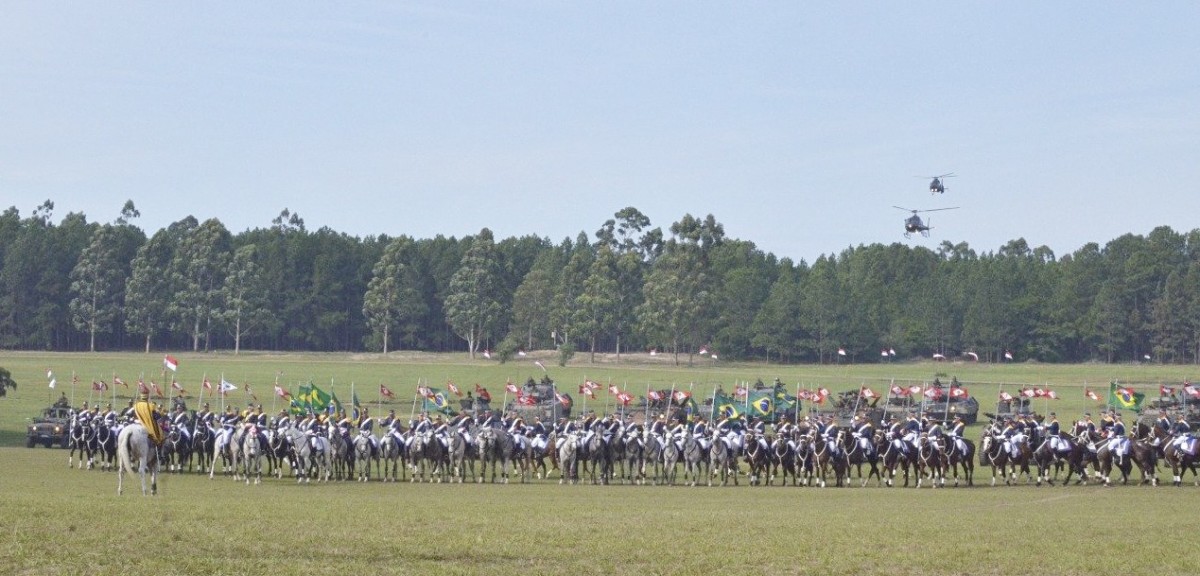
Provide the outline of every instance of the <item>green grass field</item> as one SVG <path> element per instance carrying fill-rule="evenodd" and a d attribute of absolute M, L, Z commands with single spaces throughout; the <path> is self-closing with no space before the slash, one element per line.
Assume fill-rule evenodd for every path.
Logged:
<path fill-rule="evenodd" d="M 739 572 L 771 574 L 1192 574 L 1200 570 L 1200 559 L 1185 536 L 1194 525 L 1200 490 L 1193 488 L 1014 487 L 961 489 L 703 488 L 558 485 L 556 480 L 523 485 L 295 484 L 287 480 L 266 480 L 259 487 L 189 475 L 163 476 L 158 498 L 142 498 L 135 487 L 118 498 L 115 474 L 66 468 L 66 451 L 23 447 L 25 420 L 68 387 L 72 370 L 81 375 L 75 403 L 85 399 L 91 379 L 118 376 L 133 384 L 141 371 L 161 382 L 161 354 L 58 354 L 4 353 L 0 360 L 21 386 L 0 402 L 0 459 L 5 469 L 0 492 L 0 574 L 350 574 L 368 572 L 407 574 L 705 574 Z M 1084 383 L 1102 392 L 1109 381 L 1177 383 L 1193 376 L 1192 366 L 909 364 L 845 366 L 704 365 L 680 369 L 639 356 L 632 364 L 553 365 L 544 357 L 551 376 L 572 389 L 585 378 L 641 390 L 695 382 L 696 396 L 708 395 L 714 385 L 773 378 L 846 390 L 867 383 L 881 392 L 884 379 L 931 379 L 936 372 L 967 382 L 986 410 L 994 401 L 997 386 L 1050 385 L 1065 397 L 1048 405 L 1063 414 L 1096 407 L 1081 394 Z M 499 398 L 502 382 L 542 376 L 529 359 L 503 365 L 457 356 L 244 355 L 240 356 L 179 354 L 181 383 L 195 395 L 203 374 L 253 385 L 266 406 L 277 371 L 284 385 L 312 380 L 348 400 L 352 381 L 364 401 L 375 402 L 380 382 L 407 399 L 422 378 L 435 387 L 450 379 L 467 389 L 483 383 Z M 54 371 L 60 388 L 47 390 L 46 368 Z"/>

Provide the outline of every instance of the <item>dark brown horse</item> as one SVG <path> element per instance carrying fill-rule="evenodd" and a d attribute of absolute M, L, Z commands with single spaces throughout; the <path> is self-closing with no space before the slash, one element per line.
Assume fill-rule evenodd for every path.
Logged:
<path fill-rule="evenodd" d="M 884 468 L 886 486 L 894 487 L 897 469 L 902 470 L 904 475 L 904 486 L 908 487 L 910 471 L 912 465 L 912 457 L 908 451 L 913 448 L 904 446 L 904 441 L 898 438 L 892 439 L 882 437 L 877 449 Z"/>
<path fill-rule="evenodd" d="M 861 481 L 861 486 L 865 487 L 871 477 L 875 477 L 881 486 L 883 482 L 883 476 L 878 466 L 880 458 L 878 449 L 880 432 L 876 432 L 873 438 L 860 438 L 850 435 L 842 434 L 842 445 L 847 455 L 847 463 L 854 468 L 858 477 Z M 869 470 L 866 476 L 863 475 L 862 468 L 864 464 L 869 465 Z"/>
<path fill-rule="evenodd" d="M 842 487 L 848 478 L 849 464 L 846 452 L 840 449 L 836 435 L 833 441 L 827 441 L 821 438 L 813 438 L 812 444 L 817 478 L 819 486 L 825 487 L 825 479 L 827 471 L 831 470 L 834 474 L 835 486 Z"/>
<path fill-rule="evenodd" d="M 998 439 L 996 435 L 985 433 L 979 451 L 981 465 L 988 465 L 992 467 L 992 486 L 997 483 L 997 472 L 1004 480 L 1006 485 L 1011 485 L 1017 476 L 1022 472 L 1026 474 L 1028 482 L 1032 482 L 1032 473 L 1029 466 L 1029 462 L 1031 458 L 1031 450 L 1026 442 L 1020 442 L 1015 456 L 1004 447 L 1004 442 Z"/>
<path fill-rule="evenodd" d="M 1055 450 L 1050 438 L 1045 439 L 1034 452 L 1033 457 L 1037 471 L 1037 483 L 1039 487 L 1044 480 L 1051 486 L 1057 479 L 1058 473 L 1062 467 L 1067 466 L 1067 481 L 1074 475 L 1079 475 L 1076 484 L 1087 484 L 1087 474 L 1083 456 L 1084 448 L 1068 437 L 1061 437 L 1062 446 L 1068 449 Z M 1051 477 L 1051 469 L 1055 471 Z"/>
<path fill-rule="evenodd" d="M 918 439 L 918 449 L 914 463 L 917 480 L 916 487 L 920 488 L 923 480 L 927 475 L 930 479 L 931 485 L 935 488 L 945 486 L 946 465 L 945 458 L 942 448 L 924 432 Z"/>
<path fill-rule="evenodd" d="M 959 465 L 962 468 L 966 485 L 973 486 L 975 445 L 971 440 L 964 438 L 951 437 L 947 439 L 946 453 L 948 466 L 954 478 L 954 486 L 959 486 Z"/>
<path fill-rule="evenodd" d="M 763 479 L 769 474 L 770 456 L 769 447 L 764 447 L 760 441 L 760 437 L 751 431 L 744 436 L 744 458 L 747 465 L 750 485 L 764 485 Z"/>

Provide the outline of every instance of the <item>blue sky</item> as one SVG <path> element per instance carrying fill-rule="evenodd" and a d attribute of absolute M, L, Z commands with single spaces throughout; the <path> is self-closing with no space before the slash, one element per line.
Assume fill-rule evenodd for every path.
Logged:
<path fill-rule="evenodd" d="M 862 244 L 899 242 L 936 247 L 943 239 L 991 252 L 1015 237 L 1064 255 L 1084 245 L 1168 225 L 1183 233 L 1200 226 L 1200 5 L 1193 3 L 703 3 L 699 2 L 143 3 L 8 2 L 0 5 L 0 203 L 28 214 L 46 198 L 56 202 L 55 220 L 72 211 L 106 223 L 131 198 L 143 214 L 137 225 L 152 232 L 186 216 L 219 217 L 232 232 L 266 226 L 285 207 L 301 214 L 310 230 L 325 226 L 354 235 L 464 236 L 487 226 L 499 237 L 535 234 L 558 240 L 595 230 L 618 209 L 634 205 L 664 230 L 686 213 L 715 216 L 730 236 L 753 241 L 778 256 L 807 260 Z M 932 238 L 902 238 L 903 213 L 892 205 L 921 209 L 957 206 L 961 209 L 932 215 Z M 930 197 L 923 175 L 956 171 L 945 196 Z"/>

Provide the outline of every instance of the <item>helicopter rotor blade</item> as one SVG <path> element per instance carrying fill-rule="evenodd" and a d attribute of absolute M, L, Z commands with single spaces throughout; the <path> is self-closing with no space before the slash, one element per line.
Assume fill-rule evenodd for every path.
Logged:
<path fill-rule="evenodd" d="M 916 212 L 918 211 L 901 207 L 893 205 L 892 207 L 898 209 L 905 211 Z"/>
<path fill-rule="evenodd" d="M 926 212 L 941 211 L 948 210 L 959 209 L 959 207 L 946 207 L 948 208 L 929 209 L 923 210 L 918 211 L 920 212 Z"/>

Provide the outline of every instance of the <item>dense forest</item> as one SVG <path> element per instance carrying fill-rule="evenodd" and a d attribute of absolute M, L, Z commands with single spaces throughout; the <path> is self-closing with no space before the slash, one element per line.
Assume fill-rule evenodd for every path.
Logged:
<path fill-rule="evenodd" d="M 686 215 L 663 231 L 635 208 L 624 208 L 593 232 L 557 242 L 533 236 L 496 240 L 488 229 L 465 238 L 355 237 L 328 229 L 308 231 L 300 215 L 285 210 L 266 227 L 233 234 L 219 221 L 184 218 L 149 236 L 134 224 L 140 213 L 128 201 L 113 222 L 100 224 L 74 212 L 53 223 L 54 204 L 48 200 L 23 219 L 15 207 L 0 214 L 0 349 L 109 350 L 446 351 L 483 352 L 503 360 L 524 349 L 557 349 L 563 359 L 580 354 L 657 350 L 689 363 L 701 349 L 725 359 L 763 359 L 779 362 L 829 362 L 844 359 L 860 362 L 973 353 L 986 362 L 1006 357 L 1053 362 L 1154 360 L 1169 363 L 1200 362 L 1200 229 L 1181 234 L 1163 226 L 1144 236 L 1129 234 L 1058 257 L 1049 249 L 1013 239 L 995 252 L 978 253 L 965 243 L 944 242 L 935 250 L 898 244 L 857 246 L 807 263 L 763 253 L 751 241 L 728 238 L 716 218 Z"/>

